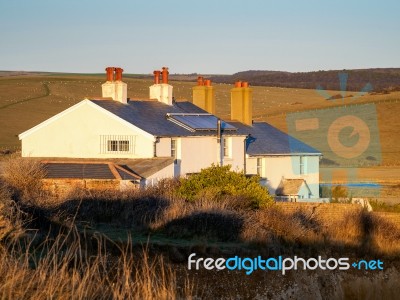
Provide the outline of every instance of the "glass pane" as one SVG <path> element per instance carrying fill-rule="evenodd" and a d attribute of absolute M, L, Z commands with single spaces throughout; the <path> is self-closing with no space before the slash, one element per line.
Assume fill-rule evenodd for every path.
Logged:
<path fill-rule="evenodd" d="M 119 141 L 119 151 L 129 151 L 129 141 Z"/>
<path fill-rule="evenodd" d="M 118 151 L 118 142 L 116 141 L 108 141 L 108 151 Z"/>

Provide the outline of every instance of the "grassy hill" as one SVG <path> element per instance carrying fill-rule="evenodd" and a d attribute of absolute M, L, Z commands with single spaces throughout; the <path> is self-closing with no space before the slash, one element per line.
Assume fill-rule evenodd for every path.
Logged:
<path fill-rule="evenodd" d="M 105 79 L 103 74 L 78 75 L 74 74 L 46 74 L 24 75 L 0 76 L 0 149 L 18 149 L 20 145 L 17 135 L 87 97 L 101 96 L 101 85 Z M 400 92 L 369 94 L 356 98 L 357 92 L 348 92 L 345 99 L 326 100 L 314 90 L 291 88 L 253 86 L 254 117 L 255 121 L 266 121 L 287 132 L 286 114 L 296 112 L 347 105 L 367 103 L 376 103 L 381 146 L 382 146 L 382 165 L 400 165 L 400 160 L 398 156 L 400 152 L 400 143 L 396 142 L 400 139 L 400 121 L 397 116 L 400 111 Z M 221 118 L 230 119 L 230 90 L 233 85 L 214 83 L 217 105 L 217 113 Z M 148 88 L 152 83 L 152 79 L 140 78 L 133 76 L 126 76 L 124 80 L 128 83 L 128 96 L 132 99 L 148 99 Z M 191 100 L 191 88 L 196 83 L 187 81 L 171 81 L 174 88 L 174 96 L 178 101 L 184 99 Z M 327 91 L 332 96 L 339 95 L 340 91 Z M 315 139 L 324 138 L 316 134 Z"/>

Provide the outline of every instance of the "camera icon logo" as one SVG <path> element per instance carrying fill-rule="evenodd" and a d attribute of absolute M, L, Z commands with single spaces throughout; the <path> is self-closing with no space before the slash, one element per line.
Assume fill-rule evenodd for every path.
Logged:
<path fill-rule="evenodd" d="M 324 172 L 321 172 L 323 184 L 326 184 L 331 187 L 337 184 L 333 175 L 340 172 L 347 172 L 347 182 L 340 182 L 347 187 L 361 182 L 360 178 L 358 178 L 359 168 L 364 167 L 378 165 L 382 162 L 382 156 L 376 107 L 374 103 L 359 103 L 355 102 L 345 105 L 291 113 L 287 113 L 286 120 L 289 135 L 313 147 L 322 153 L 322 158 L 320 162 Z M 321 87 L 317 87 L 317 93 L 323 96 L 326 100 L 321 99 L 321 101 L 342 101 L 340 100 L 335 100 L 325 91 Z M 339 73 L 340 84 L 342 88 L 346 88 L 347 74 Z M 366 192 L 364 190 L 361 195 L 353 194 L 359 196 L 377 196 L 378 189 Z M 354 98 L 363 94 L 372 89 L 371 85 L 367 84 Z M 293 160 L 293 171 L 296 167 L 297 162 Z M 343 99 L 345 96 L 345 92 L 341 92 Z M 289 146 L 294 150 L 295 145 Z"/>
<path fill-rule="evenodd" d="M 376 109 L 374 104 L 361 104 L 357 105 L 344 106 L 308 111 L 292 113 L 288 114 L 286 120 L 289 134 L 318 150 L 322 153 L 324 163 L 331 166 L 342 167 L 356 167 L 376 165 L 381 163 L 381 153 Z"/>

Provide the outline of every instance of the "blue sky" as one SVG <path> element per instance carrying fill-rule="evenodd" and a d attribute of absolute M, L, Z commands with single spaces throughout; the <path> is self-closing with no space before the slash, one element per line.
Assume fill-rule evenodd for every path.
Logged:
<path fill-rule="evenodd" d="M 54 71 L 69 72 L 103 72 L 106 66 L 122 66 L 127 73 L 148 73 L 165 65 L 169 67 L 171 73 L 222 73 L 226 74 L 247 70 L 273 70 L 298 71 L 382 67 L 400 67 L 400 1 L 349 1 L 306 0 L 300 1 L 256 0 L 238 1 L 213 0 L 194 1 L 174 0 L 167 1 L 155 0 L 140 1 L 132 0 L 107 1 L 99 0 L 34 0 L 0 0 L 0 70 Z"/>

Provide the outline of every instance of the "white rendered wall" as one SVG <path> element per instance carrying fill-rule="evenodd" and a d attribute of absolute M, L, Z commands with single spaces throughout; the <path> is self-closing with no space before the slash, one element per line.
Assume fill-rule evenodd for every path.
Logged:
<path fill-rule="evenodd" d="M 300 174 L 300 156 L 263 156 L 263 172 L 262 177 L 267 178 L 266 184 L 269 190 L 270 194 L 274 195 L 276 190 L 280 183 L 282 178 L 300 178 L 305 179 L 312 193 L 312 198 L 319 198 L 319 156 L 305 156 L 306 164 L 305 174 Z M 246 174 L 257 174 L 257 157 L 251 157 L 246 159 Z"/>
<path fill-rule="evenodd" d="M 153 138 L 145 135 L 139 130 L 135 130 L 130 126 L 124 124 L 111 116 L 85 103 L 76 109 L 48 124 L 22 138 L 22 157 L 60 157 L 83 158 L 149 158 L 153 157 Z M 100 154 L 100 135 L 127 135 L 135 137 L 135 145 L 134 153 L 126 154 L 122 153 L 116 154 Z"/>
<path fill-rule="evenodd" d="M 224 136 L 226 137 L 229 144 L 229 157 L 224 157 L 223 160 L 223 165 L 232 165 L 231 170 L 236 171 L 238 172 L 243 171 L 244 165 L 244 141 L 245 137 L 241 136 Z"/>
<path fill-rule="evenodd" d="M 171 155 L 171 138 L 159 138 L 159 139 L 156 145 L 156 149 L 157 157 L 170 157 Z"/>
<path fill-rule="evenodd" d="M 209 167 L 213 164 L 218 165 L 219 161 L 219 150 L 221 146 L 217 142 L 217 137 L 184 137 L 179 139 L 178 146 L 178 164 L 180 164 L 180 175 L 184 175 L 188 173 L 195 173 L 200 172 L 201 169 Z M 244 155 L 243 154 L 244 149 L 243 144 L 244 137 L 232 137 L 231 158 L 225 158 L 223 163 L 232 165 L 232 170 L 237 171 L 243 170 Z"/>
<path fill-rule="evenodd" d="M 141 185 L 144 186 L 144 185 L 149 186 L 153 186 L 157 184 L 160 180 L 174 177 L 174 166 L 172 162 L 171 164 L 159 171 L 149 176 L 141 182 Z"/>

